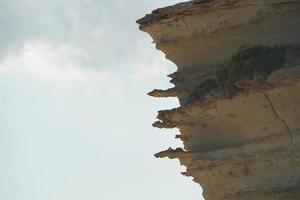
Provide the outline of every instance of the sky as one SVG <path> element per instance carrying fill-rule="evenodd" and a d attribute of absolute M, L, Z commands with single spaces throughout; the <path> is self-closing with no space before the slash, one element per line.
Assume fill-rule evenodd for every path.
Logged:
<path fill-rule="evenodd" d="M 179 131 L 154 129 L 151 125 L 154 121 L 158 110 L 175 108 L 179 105 L 177 99 L 157 99 L 149 97 L 145 94 L 155 88 L 163 89 L 171 87 L 166 76 L 176 70 L 175 65 L 164 58 L 164 54 L 156 50 L 151 38 L 147 34 L 140 31 L 135 21 L 156 8 L 178 3 L 179 0 L 0 0 L 0 7 L 0 142 L 0 200 L 148 200 L 197 200 L 202 199 L 200 187 L 189 178 L 180 175 L 185 169 L 177 160 L 159 159 L 154 158 L 153 154 L 171 147 L 182 147 L 182 143 L 174 137 Z"/>

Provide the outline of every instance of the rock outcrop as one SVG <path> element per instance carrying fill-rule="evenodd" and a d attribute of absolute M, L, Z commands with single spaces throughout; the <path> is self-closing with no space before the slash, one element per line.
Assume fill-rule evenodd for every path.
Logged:
<path fill-rule="evenodd" d="M 181 174 L 194 177 L 194 181 L 203 186 L 205 200 L 263 200 L 267 199 L 282 200 L 293 200 L 300 199 L 300 0 L 196 0 L 156 10 L 136 22 L 140 24 L 140 29 L 151 35 L 158 49 L 164 52 L 167 58 L 175 63 L 178 67 L 178 71 L 170 75 L 174 87 L 166 90 L 154 90 L 148 94 L 155 97 L 178 97 L 180 101 L 180 107 L 169 110 L 158 111 L 158 120 L 153 125 L 159 128 L 173 128 L 177 127 L 180 131 L 180 135 L 175 136 L 183 141 L 184 149 L 169 149 L 155 155 L 160 158 L 165 157 L 178 160 L 187 167 L 187 171 Z"/>

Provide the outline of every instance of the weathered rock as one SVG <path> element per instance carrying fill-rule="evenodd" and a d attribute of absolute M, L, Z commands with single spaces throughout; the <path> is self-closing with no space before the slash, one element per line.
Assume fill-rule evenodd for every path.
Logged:
<path fill-rule="evenodd" d="M 267 199 L 284 200 L 300 199 L 300 38 L 300 0 L 197 0 L 155 10 L 149 15 L 137 21 L 140 25 L 140 29 L 150 34 L 154 40 L 158 49 L 163 51 L 168 59 L 174 62 L 178 67 L 178 71 L 168 76 L 176 87 L 165 90 L 155 90 L 148 94 L 157 97 L 179 97 L 181 107 L 170 110 L 159 111 L 158 120 L 153 125 L 159 128 L 172 128 L 176 127 L 180 129 L 180 135 L 176 136 L 184 142 L 184 149 L 171 149 L 158 153 L 156 157 L 168 157 L 172 159 L 177 159 L 188 168 L 184 175 L 193 177 L 203 188 L 206 200 L 263 200 Z"/>

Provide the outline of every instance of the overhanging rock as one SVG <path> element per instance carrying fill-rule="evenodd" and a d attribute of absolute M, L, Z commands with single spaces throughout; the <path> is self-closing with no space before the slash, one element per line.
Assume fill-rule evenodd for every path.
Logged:
<path fill-rule="evenodd" d="M 170 110 L 159 111 L 158 120 L 153 125 L 160 128 L 179 128 L 181 133 L 177 137 L 184 142 L 184 149 L 169 149 L 155 155 L 159 157 L 168 157 L 172 159 L 178 159 L 188 170 L 182 174 L 193 177 L 203 188 L 206 200 L 263 200 L 267 199 L 284 200 L 300 199 L 300 0 L 197 0 L 158 9 L 138 21 L 141 30 L 151 34 L 157 48 L 165 53 L 167 58 L 174 62 L 178 67 L 178 71 L 170 75 L 171 81 L 176 87 L 164 90 L 155 90 L 149 94 L 156 97 L 179 97 L 181 107 Z"/>

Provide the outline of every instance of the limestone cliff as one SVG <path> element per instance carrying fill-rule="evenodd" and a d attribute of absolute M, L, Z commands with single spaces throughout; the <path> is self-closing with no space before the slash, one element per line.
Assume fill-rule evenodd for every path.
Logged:
<path fill-rule="evenodd" d="M 183 141 L 184 149 L 171 149 L 158 153 L 155 157 L 168 157 L 172 159 L 177 159 L 188 168 L 184 175 L 193 177 L 195 181 L 203 187 L 205 200 L 222 200 L 265 199 L 288 200 L 300 199 L 300 0 L 195 0 L 156 10 L 137 21 L 140 25 L 140 29 L 150 34 L 156 44 L 157 48 L 165 53 L 167 58 L 174 62 L 178 67 L 178 71 L 170 75 L 174 87 L 166 90 L 154 90 L 148 94 L 155 97 L 179 97 L 181 107 L 170 110 L 159 111 L 158 120 L 153 125 L 159 128 L 179 128 L 180 134 L 176 137 Z"/>

